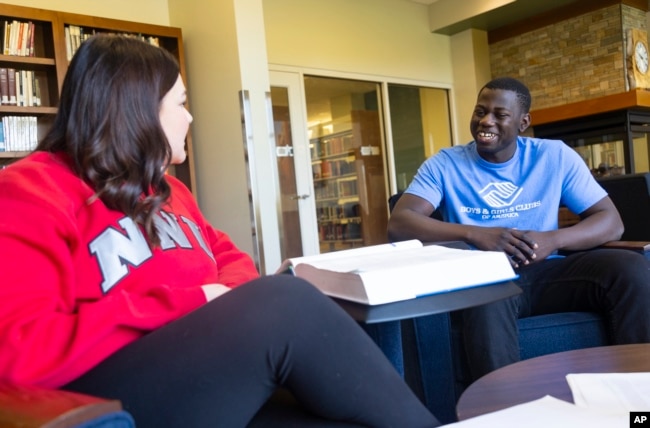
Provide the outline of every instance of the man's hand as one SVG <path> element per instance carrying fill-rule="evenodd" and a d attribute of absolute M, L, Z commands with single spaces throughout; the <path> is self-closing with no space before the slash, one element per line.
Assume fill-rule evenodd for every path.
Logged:
<path fill-rule="evenodd" d="M 503 251 L 509 256 L 512 266 L 516 268 L 521 264 L 526 265 L 536 260 L 541 260 L 550 254 L 543 251 L 539 255 L 540 246 L 537 239 L 542 237 L 540 233 L 531 231 L 524 231 L 516 229 L 504 228 L 490 228 L 476 227 L 471 235 L 471 243 L 481 250 L 498 251 Z"/>

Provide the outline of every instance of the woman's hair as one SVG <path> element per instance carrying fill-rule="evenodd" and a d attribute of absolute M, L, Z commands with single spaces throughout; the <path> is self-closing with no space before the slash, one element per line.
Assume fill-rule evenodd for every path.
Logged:
<path fill-rule="evenodd" d="M 94 36 L 83 42 L 71 61 L 63 83 L 58 111 L 51 128 L 36 150 L 66 153 L 71 160 L 73 170 L 94 189 L 98 198 L 109 208 L 123 212 L 144 228 L 150 243 L 155 246 L 161 243 L 154 225 L 154 217 L 170 195 L 170 188 L 164 177 L 164 172 L 171 158 L 171 148 L 160 123 L 159 114 L 161 100 L 177 81 L 180 69 L 174 57 L 165 50 L 128 36 L 102 34 Z"/>

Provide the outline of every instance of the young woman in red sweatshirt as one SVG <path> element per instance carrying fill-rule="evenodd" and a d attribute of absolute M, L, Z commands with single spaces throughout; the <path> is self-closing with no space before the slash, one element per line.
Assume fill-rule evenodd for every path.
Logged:
<path fill-rule="evenodd" d="M 236 248 L 227 235 L 209 226 L 189 191 L 176 179 L 164 173 L 166 168 L 185 159 L 184 140 L 192 118 L 185 106 L 185 90 L 176 60 L 163 50 L 127 37 L 101 35 L 84 42 L 71 62 L 62 89 L 60 106 L 52 127 L 34 153 L 0 171 L 0 380 L 55 387 L 120 399 L 140 427 L 245 427 L 279 386 L 289 389 L 307 411 L 322 418 L 371 426 L 425 427 L 438 424 L 360 327 L 337 306 L 308 283 L 285 274 L 260 278 L 250 257 Z"/>

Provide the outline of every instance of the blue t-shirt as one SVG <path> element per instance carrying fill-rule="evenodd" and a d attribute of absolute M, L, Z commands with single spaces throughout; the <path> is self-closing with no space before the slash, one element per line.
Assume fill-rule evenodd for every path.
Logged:
<path fill-rule="evenodd" d="M 515 154 L 508 162 L 498 164 L 487 162 L 478 155 L 475 142 L 442 150 L 422 164 L 406 192 L 421 197 L 436 207 L 440 207 L 445 221 L 456 223 L 489 227 L 507 227 L 525 230 L 547 231 L 558 229 L 558 207 L 564 205 L 575 213 L 581 213 L 607 195 L 604 189 L 596 182 L 584 161 L 574 150 L 561 141 L 519 137 Z"/>

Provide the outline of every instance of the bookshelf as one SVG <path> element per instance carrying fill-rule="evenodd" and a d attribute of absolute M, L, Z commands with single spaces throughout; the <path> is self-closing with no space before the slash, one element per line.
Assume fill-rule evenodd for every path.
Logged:
<path fill-rule="evenodd" d="M 100 32 L 121 33 L 155 40 L 158 45 L 172 53 L 179 62 L 182 77 L 186 80 L 186 75 L 182 33 L 180 28 L 118 20 L 78 14 L 4 4 L 0 3 L 0 22 L 4 27 L 4 22 L 32 22 L 34 35 L 34 56 L 0 55 L 0 68 L 9 68 L 32 71 L 40 89 L 41 97 L 40 106 L 0 105 L 0 117 L 37 117 L 37 139 L 42 138 L 54 119 L 57 109 L 60 91 L 69 62 L 68 58 L 69 52 L 66 37 L 70 29 L 74 28 L 87 35 Z M 181 180 L 194 192 L 196 191 L 192 142 L 189 132 L 186 141 L 187 158 L 184 163 L 172 167 L 169 172 Z M 0 151 L 0 168 L 27 155 L 30 150 Z"/>
<path fill-rule="evenodd" d="M 383 159 L 380 152 L 379 135 L 375 135 L 379 127 L 378 116 L 375 111 L 352 111 L 352 125 L 351 129 L 315 138 L 310 140 L 312 167 L 320 246 L 321 253 L 385 243 L 387 222 L 385 186 L 383 168 Z"/>
<path fill-rule="evenodd" d="M 312 166 L 321 252 L 348 247 L 351 248 L 363 245 L 361 226 L 362 222 L 359 203 L 358 184 L 358 176 L 356 168 L 356 158 L 352 130 L 338 133 L 311 140 L 312 160 Z"/>

